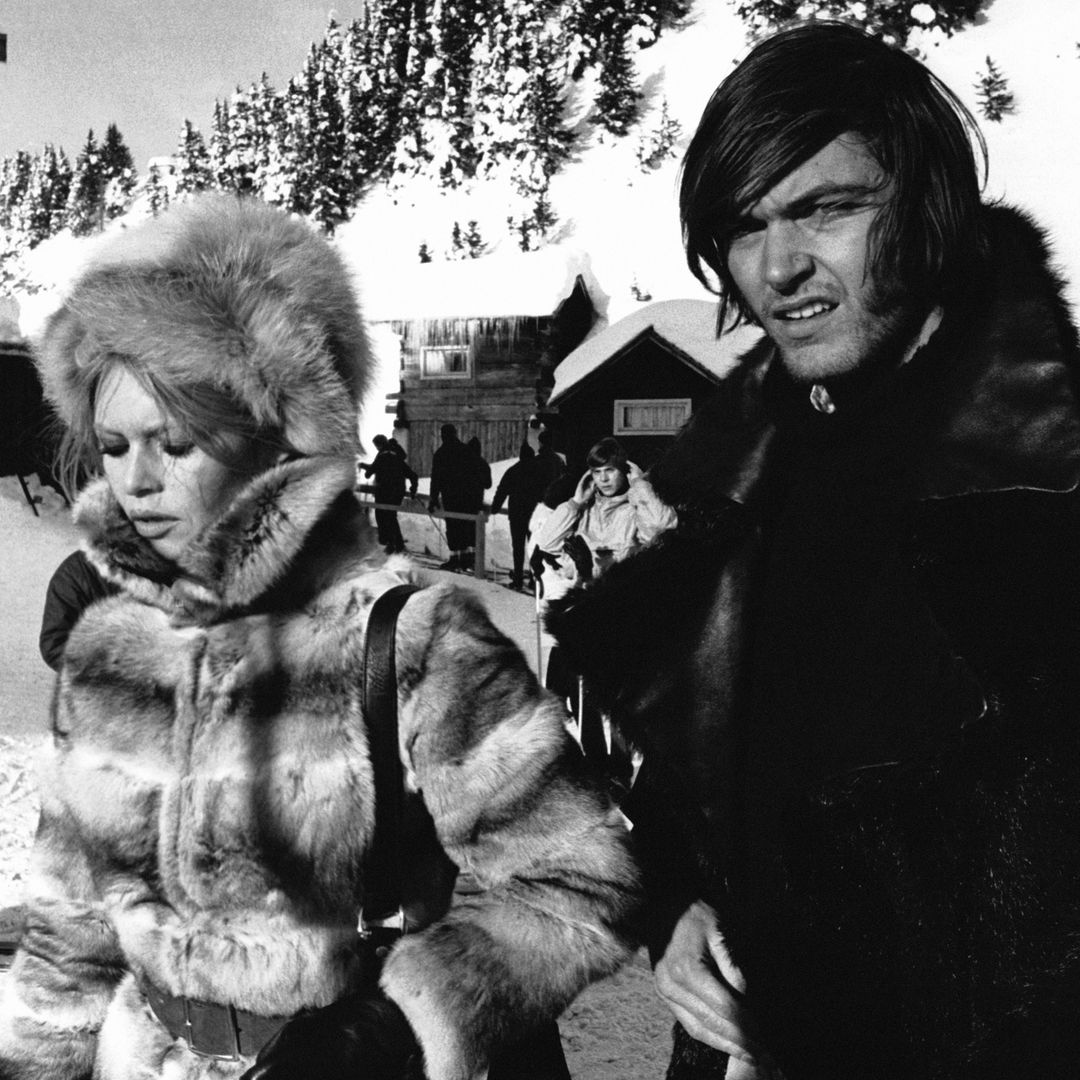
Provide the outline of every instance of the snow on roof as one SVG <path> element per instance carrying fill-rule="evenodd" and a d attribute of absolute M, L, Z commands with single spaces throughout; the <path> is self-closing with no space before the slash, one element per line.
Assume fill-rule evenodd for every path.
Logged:
<path fill-rule="evenodd" d="M 496 253 L 475 259 L 410 264 L 406 266 L 384 265 L 357 269 L 363 310 L 369 322 L 551 315 L 572 292 L 579 275 L 597 310 L 605 309 L 607 297 L 594 277 L 588 255 L 579 249 L 556 244 L 531 252 Z"/>
<path fill-rule="evenodd" d="M 715 301 L 695 299 L 675 299 L 648 304 L 614 323 L 594 332 L 565 358 L 554 370 L 555 383 L 548 404 L 555 401 L 618 354 L 623 348 L 651 329 L 660 337 L 678 349 L 704 370 L 719 379 L 734 367 L 738 357 L 760 338 L 762 331 L 755 327 L 741 326 L 716 338 L 717 305 Z"/>

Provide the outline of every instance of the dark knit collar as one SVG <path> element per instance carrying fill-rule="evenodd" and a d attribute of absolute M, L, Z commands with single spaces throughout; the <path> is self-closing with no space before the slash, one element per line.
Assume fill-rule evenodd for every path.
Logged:
<path fill-rule="evenodd" d="M 299 556 L 313 533 L 340 503 L 340 516 L 355 522 L 361 520 L 352 493 L 356 469 L 351 459 L 324 457 L 290 460 L 259 475 L 241 491 L 226 512 L 189 545 L 178 565 L 163 560 L 137 532 L 121 510 L 105 481 L 94 481 L 81 494 L 75 506 L 75 520 L 86 533 L 86 554 L 102 575 L 142 601 L 168 610 L 175 618 L 207 623 L 228 613 L 255 608 L 288 577 L 304 570 Z M 359 526 L 349 534 L 359 556 L 370 546 L 364 539 L 365 530 Z"/>
<path fill-rule="evenodd" d="M 1008 490 L 1070 491 L 1080 483 L 1080 348 L 1043 235 L 1025 214 L 1003 206 L 985 209 L 992 254 L 992 275 L 981 295 L 966 306 L 947 309 L 941 327 L 910 363 L 886 376 L 847 412 L 841 407 L 832 417 L 815 414 L 806 388 L 795 384 L 779 365 L 773 345 L 765 338 L 747 352 L 712 401 L 699 410 L 651 475 L 659 496 L 680 510 L 680 518 L 706 523 L 734 502 L 753 509 L 768 500 L 773 461 L 782 448 L 812 432 L 850 442 L 870 468 L 887 468 L 905 497 L 922 500 Z"/>

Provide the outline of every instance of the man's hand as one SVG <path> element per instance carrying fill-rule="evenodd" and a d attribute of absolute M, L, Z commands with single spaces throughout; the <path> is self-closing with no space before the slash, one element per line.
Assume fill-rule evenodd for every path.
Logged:
<path fill-rule="evenodd" d="M 241 1080 L 399 1080 L 424 1080 L 422 1053 L 402 1012 L 394 1003 L 384 998 L 370 999 L 351 995 L 324 1008 L 298 1014 L 263 1048 L 252 1067 L 242 1075 Z"/>
<path fill-rule="evenodd" d="M 631 484 L 641 479 L 645 474 L 637 464 L 631 461 L 627 461 L 627 481 Z"/>
<path fill-rule="evenodd" d="M 594 563 L 592 553 L 586 541 L 579 534 L 573 534 L 564 541 L 563 551 L 574 563 L 578 576 L 583 580 L 591 580 L 593 576 Z"/>
<path fill-rule="evenodd" d="M 595 482 L 593 477 L 591 471 L 586 471 L 580 479 L 576 487 L 573 497 L 573 501 L 581 506 L 585 506 L 592 500 L 595 493 Z"/>
<path fill-rule="evenodd" d="M 736 1073 L 729 1065 L 729 1075 L 765 1077 L 778 1076 L 763 1049 L 752 1036 L 752 1021 L 742 1002 L 745 985 L 743 975 L 733 962 L 718 926 L 715 910 L 698 900 L 686 910 L 678 922 L 665 952 L 655 968 L 655 980 L 658 993 L 691 1037 L 730 1056 L 741 1064 Z"/>

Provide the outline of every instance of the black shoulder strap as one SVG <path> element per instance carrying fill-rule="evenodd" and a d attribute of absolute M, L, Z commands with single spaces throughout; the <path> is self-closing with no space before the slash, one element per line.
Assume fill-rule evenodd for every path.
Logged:
<path fill-rule="evenodd" d="M 377 598 L 370 613 L 364 651 L 363 709 L 366 722 L 375 787 L 375 824 L 373 840 L 364 859 L 362 924 L 367 927 L 386 925 L 400 913 L 402 899 L 401 893 L 400 846 L 404 780 L 398 747 L 397 686 L 395 659 L 395 634 L 398 616 L 410 596 L 419 590 L 415 585 L 401 585 L 392 588 Z"/>

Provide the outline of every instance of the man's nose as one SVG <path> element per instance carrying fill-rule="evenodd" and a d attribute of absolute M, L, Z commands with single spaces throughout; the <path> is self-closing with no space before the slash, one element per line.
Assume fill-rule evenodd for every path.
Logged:
<path fill-rule="evenodd" d="M 765 281 L 776 291 L 785 292 L 797 286 L 813 272 L 813 257 L 804 244 L 804 238 L 797 222 L 783 220 L 771 221 L 766 228 L 762 256 L 762 273 Z"/>
<path fill-rule="evenodd" d="M 128 494 L 138 496 L 150 494 L 160 491 L 162 486 L 161 464 L 157 454 L 150 447 L 133 447 L 129 453 L 125 479 L 125 488 Z"/>

